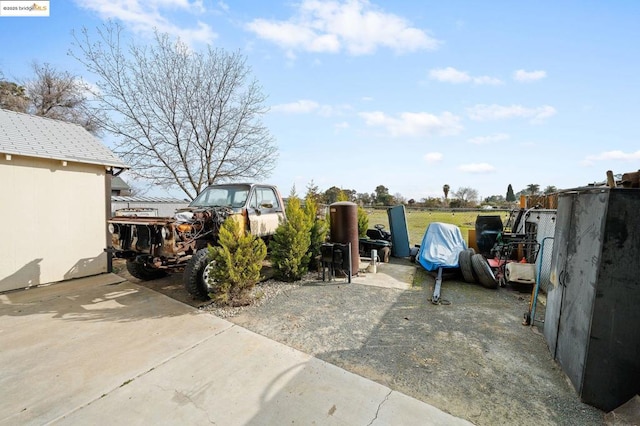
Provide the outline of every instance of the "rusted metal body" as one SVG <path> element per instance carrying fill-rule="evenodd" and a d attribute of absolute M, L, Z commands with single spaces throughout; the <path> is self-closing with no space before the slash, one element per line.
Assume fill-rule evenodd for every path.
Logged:
<path fill-rule="evenodd" d="M 199 249 L 217 245 L 219 229 L 228 217 L 232 217 L 240 223 L 241 228 L 257 236 L 267 237 L 273 234 L 277 223 L 284 219 L 284 204 L 277 188 L 268 185 L 246 184 L 232 184 L 228 185 L 213 185 L 204 190 L 188 207 L 177 211 L 174 217 L 149 217 L 115 216 L 107 221 L 111 237 L 111 246 L 105 250 L 117 257 L 144 264 L 144 268 L 163 270 L 181 269 Z"/>

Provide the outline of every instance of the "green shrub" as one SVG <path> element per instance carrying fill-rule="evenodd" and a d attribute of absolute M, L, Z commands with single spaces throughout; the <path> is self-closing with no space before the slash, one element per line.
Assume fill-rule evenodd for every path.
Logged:
<path fill-rule="evenodd" d="M 310 256 L 309 249 L 311 242 L 311 237 L 310 233 L 313 224 L 304 210 L 300 207 L 300 201 L 295 195 L 289 198 L 286 210 L 287 220 L 279 225 L 270 243 L 271 256 L 271 260 L 277 276 L 284 281 L 293 281 L 300 280 L 307 271 Z"/>
<path fill-rule="evenodd" d="M 328 230 L 328 225 L 327 221 L 318 215 L 318 206 L 316 201 L 311 197 L 307 197 L 305 201 L 305 213 L 308 219 L 311 223 L 310 235 L 309 258 L 309 269 L 314 270 L 318 270 L 318 263 L 316 258 L 320 253 L 321 249 L 321 245 L 325 242 Z"/>
<path fill-rule="evenodd" d="M 210 256 L 216 264 L 209 278 L 210 284 L 213 288 L 212 298 L 219 303 L 236 306 L 248 304 L 248 293 L 260 280 L 260 274 L 263 261 L 266 257 L 267 249 L 263 240 L 255 236 L 241 230 L 239 224 L 233 217 L 229 217 L 224 222 L 219 232 L 219 247 L 209 247 Z"/>
<path fill-rule="evenodd" d="M 359 237 L 366 237 L 366 232 L 369 226 L 369 219 L 368 215 L 365 210 L 361 207 L 359 205 L 357 212 L 358 229 L 358 233 Z"/>

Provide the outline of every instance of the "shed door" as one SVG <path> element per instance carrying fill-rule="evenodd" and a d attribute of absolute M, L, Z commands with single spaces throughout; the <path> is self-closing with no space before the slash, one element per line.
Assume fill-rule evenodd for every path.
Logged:
<path fill-rule="evenodd" d="M 597 282 L 597 275 L 602 240 L 602 229 L 606 206 L 607 194 L 598 192 L 587 192 L 564 197 L 559 200 L 554 259 L 552 266 L 553 289 L 549 293 L 547 310 L 548 314 L 545 319 L 545 334 L 551 350 L 578 392 L 581 390 L 591 325 L 591 320 Z"/>

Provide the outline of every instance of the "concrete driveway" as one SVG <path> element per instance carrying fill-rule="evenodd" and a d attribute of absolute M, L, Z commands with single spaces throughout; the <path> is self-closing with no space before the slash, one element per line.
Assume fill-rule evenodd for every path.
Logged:
<path fill-rule="evenodd" d="M 249 425 L 278 424 L 418 425 L 470 424 L 417 400 L 238 326 L 113 275 L 108 274 L 27 290 L 0 294 L 0 390 L 0 424 L 194 424 Z"/>

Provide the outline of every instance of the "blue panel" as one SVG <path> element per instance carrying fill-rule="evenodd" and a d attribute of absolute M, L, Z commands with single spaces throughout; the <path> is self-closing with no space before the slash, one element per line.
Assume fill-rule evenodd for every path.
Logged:
<path fill-rule="evenodd" d="M 387 213 L 390 227 L 392 246 L 391 255 L 395 257 L 410 257 L 410 245 L 405 209 L 403 205 L 388 208 Z"/>

